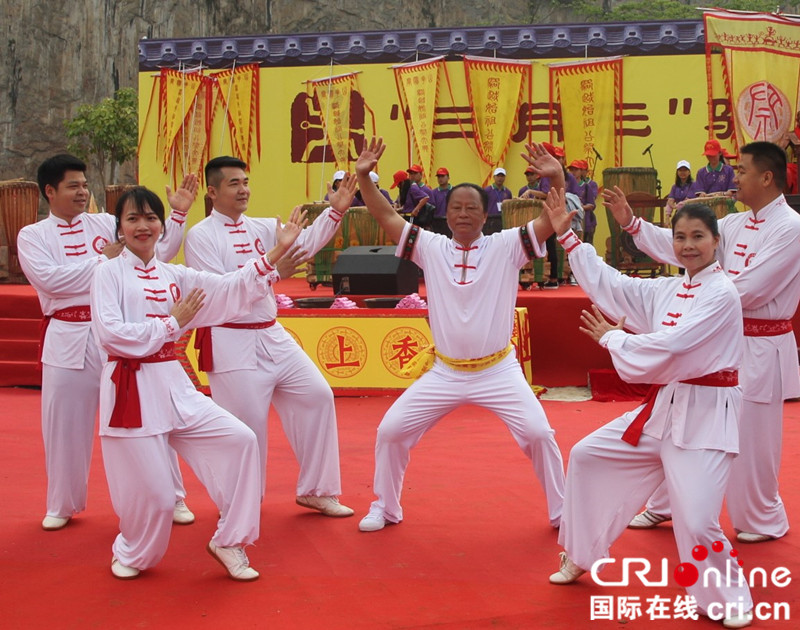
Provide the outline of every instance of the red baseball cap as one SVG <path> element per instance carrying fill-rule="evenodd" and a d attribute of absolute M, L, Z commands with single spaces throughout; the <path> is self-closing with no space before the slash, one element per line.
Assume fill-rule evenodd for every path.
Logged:
<path fill-rule="evenodd" d="M 584 168 L 584 167 L 581 160 L 574 160 L 569 164 L 568 168 L 573 168 L 580 169 Z"/>
<path fill-rule="evenodd" d="M 524 172 L 525 174 L 530 173 L 536 173 L 536 171 L 534 167 L 529 165 L 525 170 Z"/>
<path fill-rule="evenodd" d="M 556 157 L 563 157 L 565 156 L 565 152 L 563 148 L 562 147 L 554 146 L 553 149 L 553 155 Z"/>
<path fill-rule="evenodd" d="M 413 164 L 412 166 L 407 169 L 407 172 L 411 172 L 422 173 L 424 172 L 422 166 L 421 166 L 417 164 Z"/>
<path fill-rule="evenodd" d="M 437 176 L 441 175 L 445 175 L 449 176 L 449 172 L 447 168 L 442 167 L 437 170 L 436 173 Z"/>
<path fill-rule="evenodd" d="M 550 155 L 555 156 L 556 156 L 555 149 L 555 148 L 551 143 L 547 142 L 543 142 L 542 145 L 547 151 Z"/>
<path fill-rule="evenodd" d="M 707 156 L 718 155 L 722 153 L 721 145 L 717 139 L 711 139 L 706 142 L 704 146 L 704 152 L 703 154 Z"/>
<path fill-rule="evenodd" d="M 408 179 L 408 172 L 400 170 L 401 171 L 396 171 L 393 175 L 393 184 L 389 187 L 394 188 L 404 181 Z"/>

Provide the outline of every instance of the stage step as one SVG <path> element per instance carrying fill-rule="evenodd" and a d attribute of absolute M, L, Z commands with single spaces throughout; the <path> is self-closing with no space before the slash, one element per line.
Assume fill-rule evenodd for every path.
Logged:
<path fill-rule="evenodd" d="M 38 337 L 32 338 L 16 338 L 12 339 L 4 338 L 0 338 L 0 362 L 4 361 L 17 362 L 36 362 L 38 358 L 38 350 L 39 342 Z"/>
<path fill-rule="evenodd" d="M 0 319 L 0 341 L 7 339 L 18 339 L 22 338 L 29 339 L 39 339 L 40 323 L 42 319 L 17 318 L 12 318 L 4 317 Z"/>
<path fill-rule="evenodd" d="M 35 361 L 0 361 L 0 387 L 27 386 L 41 386 L 41 369 L 40 371 Z"/>

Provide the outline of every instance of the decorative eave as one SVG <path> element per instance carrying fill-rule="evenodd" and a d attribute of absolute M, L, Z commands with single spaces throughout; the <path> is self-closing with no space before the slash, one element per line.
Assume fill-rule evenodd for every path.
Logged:
<path fill-rule="evenodd" d="M 703 54 L 705 42 L 703 22 L 699 19 L 632 23 L 613 23 L 512 26 L 318 33 L 177 39 L 142 39 L 139 43 L 139 67 L 141 71 L 202 64 L 212 69 L 252 63 L 268 66 L 326 65 L 332 61 L 341 64 L 382 63 L 392 64 L 441 55 L 454 60 L 463 55 L 490 56 L 513 59 L 601 57 L 611 55 L 648 55 Z"/>

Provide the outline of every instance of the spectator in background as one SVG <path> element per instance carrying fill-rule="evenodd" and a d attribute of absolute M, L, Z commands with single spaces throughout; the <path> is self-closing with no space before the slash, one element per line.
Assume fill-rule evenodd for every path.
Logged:
<path fill-rule="evenodd" d="M 597 219 L 595 213 L 596 203 L 596 199 L 598 195 L 598 184 L 588 176 L 588 160 L 579 160 L 572 163 L 579 163 L 578 173 L 576 177 L 580 187 L 579 197 L 584 211 L 584 226 L 583 241 L 587 243 L 593 244 L 593 238 L 597 223 Z"/>
<path fill-rule="evenodd" d="M 492 234 L 502 230 L 502 202 L 512 198 L 511 190 L 505 187 L 506 169 L 499 167 L 494 170 L 493 175 L 494 180 L 492 184 L 484 189 L 488 196 L 489 201 L 488 206 L 488 217 L 483 230 L 484 235 Z"/>
<path fill-rule="evenodd" d="M 447 225 L 446 214 L 446 202 L 449 191 L 453 188 L 449 182 L 450 176 L 447 168 L 442 167 L 438 169 L 436 173 L 438 184 L 437 188 L 432 190 L 430 201 L 435 207 L 434 217 L 432 227 L 432 231 L 439 234 L 443 234 L 449 238 L 453 235 Z"/>
<path fill-rule="evenodd" d="M 532 166 L 528 166 L 524 172 L 527 182 L 519 191 L 517 197 L 524 199 L 545 198 L 546 194 L 540 192 L 539 188 L 540 184 L 540 178 Z"/>
<path fill-rule="evenodd" d="M 689 162 L 685 160 L 680 160 L 676 166 L 676 174 L 675 183 L 672 187 L 668 196 L 665 211 L 665 224 L 669 225 L 671 217 L 678 204 L 692 196 L 693 180 L 691 173 L 691 166 Z"/>
<path fill-rule="evenodd" d="M 337 190 L 343 179 L 345 175 L 345 171 L 339 170 L 334 173 L 333 175 L 331 187 L 334 192 Z M 328 201 L 329 199 L 329 195 L 327 192 L 323 200 Z"/>
<path fill-rule="evenodd" d="M 706 142 L 704 148 L 704 154 L 708 159 L 708 164 L 697 171 L 697 176 L 692 188 L 693 196 L 702 197 L 711 195 L 730 194 L 735 187 L 734 178 L 735 174 L 733 168 L 724 162 L 723 151 L 719 142 L 715 138 Z"/>

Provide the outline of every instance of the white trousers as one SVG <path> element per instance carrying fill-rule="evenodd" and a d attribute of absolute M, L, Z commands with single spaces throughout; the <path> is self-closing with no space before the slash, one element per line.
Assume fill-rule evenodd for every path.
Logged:
<path fill-rule="evenodd" d="M 535 473 L 545 492 L 550 524 L 558 527 L 562 513 L 564 490 L 563 462 L 551 428 L 540 404 L 527 381 L 513 352 L 497 365 L 479 372 L 468 372 L 452 370 L 439 361 L 399 397 L 386 413 L 378 428 L 375 451 L 376 465 L 373 488 L 378 499 L 371 504 L 370 512 L 383 515 L 390 522 L 400 522 L 403 517 L 400 498 L 404 475 L 410 459 L 410 451 L 428 430 L 434 427 L 444 415 L 463 405 L 472 404 L 491 410 L 505 423 L 517 443 L 533 464 Z"/>
<path fill-rule="evenodd" d="M 170 462 L 172 449 L 178 452 L 203 484 L 221 513 L 217 529 L 211 540 L 218 546 L 225 547 L 251 544 L 259 537 L 260 493 L 257 444 L 253 431 L 206 398 L 207 404 L 201 406 L 192 418 L 182 418 L 187 424 L 169 433 L 142 437 L 101 437 L 104 463 L 113 507 L 119 518 L 120 531 L 112 546 L 113 555 L 124 565 L 143 570 L 156 565 L 166 552 L 171 532 L 175 497 Z"/>
<path fill-rule="evenodd" d="M 776 372 L 773 388 L 773 399 L 766 404 L 743 400 L 742 413 L 739 423 L 739 439 L 740 453 L 733 461 L 726 500 L 729 515 L 736 531 L 769 535 L 776 538 L 785 535 L 789 528 L 788 517 L 778 489 L 778 481 L 781 459 L 782 442 L 783 402 L 781 391 L 780 373 Z M 647 502 L 647 508 L 655 513 L 667 516 L 671 515 L 669 495 L 662 485 L 653 494 Z"/>
<path fill-rule="evenodd" d="M 266 486 L 266 469 L 268 445 L 267 427 L 270 404 L 274 404 L 284 431 L 299 464 L 299 475 L 296 487 L 296 496 L 337 496 L 341 494 L 341 484 L 337 425 L 333 394 L 330 387 L 306 353 L 295 343 L 281 343 L 281 350 L 271 349 L 272 358 L 259 338 L 256 350 L 258 365 L 256 370 L 240 370 L 218 373 L 207 373 L 214 401 L 250 427 L 257 436 L 260 461 L 262 497 Z"/>
<path fill-rule="evenodd" d="M 741 602 L 745 612 L 753 607 L 748 585 L 739 586 L 735 578 L 729 586 L 724 578 L 732 547 L 719 526 L 719 515 L 734 455 L 722 451 L 680 449 L 669 438 L 669 423 L 663 441 L 643 434 L 635 448 L 620 438 L 632 420 L 632 413 L 613 421 L 584 438 L 573 447 L 568 463 L 565 501 L 559 541 L 573 562 L 589 572 L 595 561 L 609 556 L 609 548 L 622 533 L 646 497 L 663 481 L 671 500 L 673 511 L 673 530 L 681 562 L 691 562 L 702 577 L 686 591 L 696 598 L 699 609 L 705 613 L 712 603 Z M 703 572 L 710 567 L 720 571 L 723 579 L 719 587 L 713 579 L 703 587 Z M 692 557 L 692 549 L 701 544 L 709 551 L 707 559 L 699 562 Z M 716 540 L 723 543 L 722 552 L 713 552 L 712 545 Z M 730 569 L 731 575 L 738 575 L 734 564 Z"/>
<path fill-rule="evenodd" d="M 62 368 L 44 364 L 42 374 L 41 405 L 42 425 L 47 481 L 46 515 L 65 518 L 84 510 L 87 502 L 88 481 L 95 431 L 95 423 L 99 401 L 100 378 L 103 362 L 93 336 L 89 334 L 83 369 Z M 177 455 L 173 452 L 171 456 L 171 466 L 175 496 L 183 499 L 185 495 Z"/>

